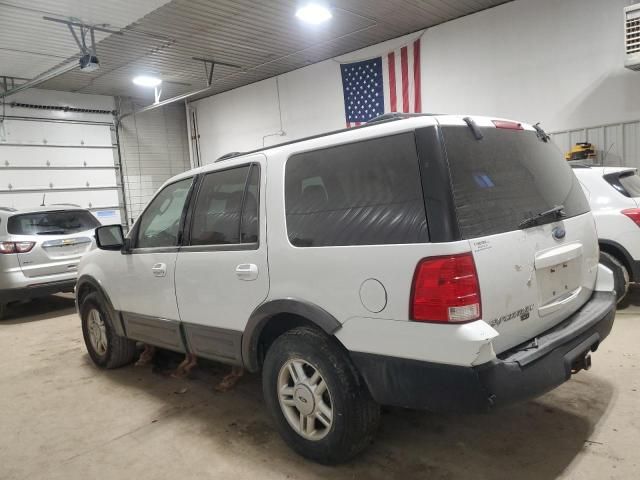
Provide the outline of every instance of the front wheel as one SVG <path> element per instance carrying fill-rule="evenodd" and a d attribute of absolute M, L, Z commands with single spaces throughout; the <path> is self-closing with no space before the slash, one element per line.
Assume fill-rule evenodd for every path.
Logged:
<path fill-rule="evenodd" d="M 124 337 L 118 336 L 115 332 L 112 320 L 101 296 L 96 292 L 92 292 L 85 297 L 80 308 L 83 336 L 88 353 L 95 364 L 100 367 L 109 369 L 121 367 L 132 362 L 136 354 L 136 347 L 135 342 Z"/>
<path fill-rule="evenodd" d="M 304 457 L 325 464 L 336 464 L 348 460 L 360 452 L 371 442 L 379 421 L 380 408 L 373 400 L 347 355 L 333 340 L 322 332 L 308 327 L 301 327 L 286 332 L 276 340 L 268 351 L 263 368 L 263 388 L 266 402 L 280 433 L 288 445 Z"/>

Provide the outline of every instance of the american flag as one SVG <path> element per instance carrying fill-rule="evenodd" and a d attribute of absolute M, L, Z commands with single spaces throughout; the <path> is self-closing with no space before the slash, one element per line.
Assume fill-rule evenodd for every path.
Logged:
<path fill-rule="evenodd" d="M 359 126 L 377 116 L 390 112 L 421 113 L 420 49 L 420 38 L 413 43 L 390 52 L 384 56 L 362 61 L 341 65 L 341 70 L 347 127 Z"/>

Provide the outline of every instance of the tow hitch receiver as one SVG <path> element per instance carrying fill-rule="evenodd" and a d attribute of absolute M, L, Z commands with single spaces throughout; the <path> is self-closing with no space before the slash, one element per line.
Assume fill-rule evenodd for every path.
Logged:
<path fill-rule="evenodd" d="M 591 356 L 589 351 L 582 356 L 576 359 L 572 365 L 571 373 L 574 374 L 578 373 L 581 370 L 589 370 L 591 367 Z"/>
<path fill-rule="evenodd" d="M 582 370 L 589 370 L 591 367 L 591 352 L 595 352 L 599 346 L 600 340 L 599 335 L 595 333 L 587 339 L 576 346 L 569 352 L 565 356 L 565 366 L 567 374 L 567 379 L 571 374 L 575 374 Z"/>

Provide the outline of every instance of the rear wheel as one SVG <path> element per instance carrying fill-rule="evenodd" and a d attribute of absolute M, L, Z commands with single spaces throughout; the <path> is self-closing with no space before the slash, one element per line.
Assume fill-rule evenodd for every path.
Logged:
<path fill-rule="evenodd" d="M 628 271 L 624 264 L 611 254 L 604 252 L 600 252 L 600 263 L 612 270 L 614 277 L 614 287 L 616 291 L 617 302 L 621 303 L 627 294 L 629 288 L 630 276 Z"/>
<path fill-rule="evenodd" d="M 7 304 L 3 303 L 0 303 L 0 320 L 3 320 L 5 317 L 7 313 Z"/>
<path fill-rule="evenodd" d="M 341 463 L 351 458 L 368 446 L 372 439 L 379 421 L 380 408 L 373 400 L 347 355 L 332 339 L 322 332 L 308 327 L 299 327 L 285 333 L 274 342 L 268 351 L 263 368 L 263 389 L 267 405 L 283 438 L 289 446 L 304 457 L 325 464 Z"/>
<path fill-rule="evenodd" d="M 135 342 L 124 337 L 118 336 L 115 332 L 112 320 L 102 298 L 95 291 L 85 297 L 80 308 L 80 313 L 84 340 L 88 353 L 95 364 L 103 368 L 117 368 L 130 363 L 134 360 L 136 353 L 136 347 Z"/>

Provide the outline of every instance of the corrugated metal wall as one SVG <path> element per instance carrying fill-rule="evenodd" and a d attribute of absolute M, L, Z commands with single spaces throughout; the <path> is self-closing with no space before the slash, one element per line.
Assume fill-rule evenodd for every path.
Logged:
<path fill-rule="evenodd" d="M 570 150 L 571 146 L 579 142 L 589 142 L 595 145 L 597 152 L 596 163 L 612 166 L 631 166 L 640 168 L 640 120 L 638 121 L 604 125 L 588 128 L 556 132 L 551 134 L 553 140 L 564 153 Z"/>
<path fill-rule="evenodd" d="M 181 102 L 139 114 L 125 117 L 120 124 L 119 130 L 120 150 L 128 217 L 129 223 L 136 219 L 157 190 L 167 179 L 190 168 L 185 108 Z M 127 100 L 120 104 L 120 111 L 131 111 L 131 105 Z"/>

